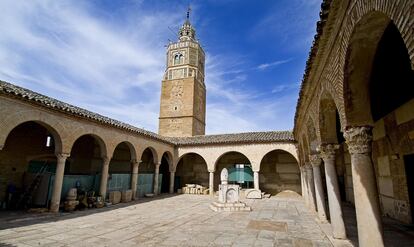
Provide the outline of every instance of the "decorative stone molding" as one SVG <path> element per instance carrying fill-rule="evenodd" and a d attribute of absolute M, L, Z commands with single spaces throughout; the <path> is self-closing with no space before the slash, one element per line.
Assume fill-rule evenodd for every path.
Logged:
<path fill-rule="evenodd" d="M 57 153 L 55 154 L 59 162 L 59 160 L 66 160 L 70 155 L 71 154 L 61 153 Z"/>
<path fill-rule="evenodd" d="M 305 164 L 304 168 L 306 169 L 304 170 L 311 170 L 312 169 L 312 165 L 310 163 L 306 163 L 308 164 Z"/>
<path fill-rule="evenodd" d="M 349 152 L 352 154 L 360 154 L 367 153 L 371 152 L 372 147 L 371 145 L 373 137 L 372 136 L 372 127 L 364 126 L 360 126 L 362 127 L 351 127 L 347 128 L 344 134 L 344 138 L 346 139 L 346 143 L 348 147 Z"/>
<path fill-rule="evenodd" d="M 320 161 L 322 161 L 320 155 L 318 154 L 311 154 L 310 156 L 309 154 L 309 159 L 311 164 L 313 167 L 320 166 L 322 162 Z"/>
<path fill-rule="evenodd" d="M 339 146 L 338 144 L 321 144 L 318 149 L 319 153 L 320 151 L 320 156 L 321 156 L 323 160 L 331 159 L 335 159 L 335 153 Z"/>

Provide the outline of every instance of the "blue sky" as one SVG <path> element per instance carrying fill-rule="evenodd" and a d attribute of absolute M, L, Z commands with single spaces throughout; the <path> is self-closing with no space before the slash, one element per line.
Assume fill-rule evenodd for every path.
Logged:
<path fill-rule="evenodd" d="M 158 119 L 161 79 L 165 69 L 165 46 L 169 40 L 176 40 L 176 33 L 184 20 L 189 1 L 153 0 L 119 0 L 63 1 L 57 0 L 29 1 L 1 0 L 0 31 L 0 80 L 5 80 L 55 98 L 154 132 L 158 132 Z M 264 0 L 260 1 L 240 0 L 192 0 L 191 5 L 192 11 L 190 20 L 196 29 L 197 35 L 206 53 L 207 116 L 206 133 L 209 134 L 292 129 L 299 88 L 308 54 L 314 36 L 321 0 Z"/>

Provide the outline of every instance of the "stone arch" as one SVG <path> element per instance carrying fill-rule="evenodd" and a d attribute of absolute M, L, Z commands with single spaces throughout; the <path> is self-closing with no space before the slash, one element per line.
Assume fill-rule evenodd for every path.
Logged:
<path fill-rule="evenodd" d="M 100 148 L 100 153 L 102 157 L 108 157 L 108 151 L 107 146 L 103 138 L 102 138 L 98 135 L 91 133 L 83 133 L 75 138 L 74 137 L 72 142 L 70 142 L 70 148 L 68 153 L 71 153 L 73 147 L 77 140 L 84 136 L 90 136 L 94 138 L 97 142 Z"/>
<path fill-rule="evenodd" d="M 354 29 L 348 44 L 344 69 L 344 95 L 345 111 L 348 125 L 373 125 L 373 122 L 370 105 L 370 96 L 368 84 L 370 80 L 370 72 L 372 71 L 373 61 L 376 53 L 377 47 L 386 27 L 391 21 L 388 16 L 380 12 L 371 12 L 360 19 Z"/>
<path fill-rule="evenodd" d="M 343 44 L 346 50 L 343 53 L 343 73 L 344 77 L 342 85 L 343 89 L 346 122 L 346 126 L 354 126 L 373 125 L 374 121 L 370 107 L 370 95 L 368 83 L 370 79 L 370 73 L 372 69 L 378 45 L 386 29 L 391 25 L 397 29 L 407 51 L 409 61 L 412 69 L 414 68 L 413 43 L 409 41 L 413 38 L 409 29 L 413 28 L 400 18 L 404 16 L 396 11 L 409 10 L 408 1 L 396 1 L 395 4 L 403 5 L 397 7 L 390 4 L 385 4 L 385 0 L 381 0 L 378 4 L 370 4 L 360 1 L 351 9 L 349 18 L 346 23 L 345 27 L 347 36 L 343 39 Z M 413 6 L 411 6 L 411 14 L 405 14 L 405 16 L 413 16 Z"/>
<path fill-rule="evenodd" d="M 187 184 L 196 184 L 208 187 L 209 183 L 209 170 L 208 165 L 206 160 L 203 156 L 196 152 L 191 152 L 191 151 L 183 154 L 178 158 L 176 164 L 174 164 L 175 177 L 174 186 L 174 191 L 176 191 Z"/>
<path fill-rule="evenodd" d="M 302 140 L 303 155 L 304 154 L 303 160 L 305 163 L 309 163 L 309 153 L 310 155 L 309 147 L 310 149 L 309 143 L 307 137 L 307 136 L 304 132 L 302 135 L 301 141 Z"/>
<path fill-rule="evenodd" d="M 240 183 L 237 180 L 242 176 L 245 178 L 240 185 L 247 188 L 254 188 L 253 179 L 253 173 L 255 170 L 254 164 L 254 160 L 250 159 L 247 155 L 242 152 L 238 151 L 233 151 L 233 149 L 227 151 L 220 154 L 216 159 L 214 163 L 214 171 L 215 169 L 214 178 L 214 190 L 218 190 L 221 179 L 220 174 L 224 168 L 228 169 L 229 175 L 228 182 L 235 182 Z"/>
<path fill-rule="evenodd" d="M 7 139 L 12 130 L 21 125 L 30 122 L 34 122 L 47 129 L 52 136 L 54 140 L 55 144 L 55 153 L 59 153 L 63 152 L 62 137 L 62 130 L 58 124 L 52 121 L 48 121 L 40 117 L 28 116 L 24 117 L 16 118 L 18 119 L 13 118 L 2 127 L 0 138 L 0 150 L 3 149 Z M 24 115 L 26 114 L 21 114 Z"/>
<path fill-rule="evenodd" d="M 319 139 L 317 136 L 315 125 L 315 124 L 312 118 L 310 117 L 309 117 L 307 122 L 306 123 L 306 135 L 304 136 L 308 137 L 306 139 L 308 142 L 310 154 L 317 152 L 318 145 L 319 143 Z"/>
<path fill-rule="evenodd" d="M 129 148 L 131 159 L 131 161 L 137 161 L 137 152 L 134 146 L 131 142 L 127 141 L 123 141 L 119 142 L 110 149 L 109 154 L 111 154 L 111 158 L 113 156 L 116 149 L 120 144 L 125 144 Z"/>
<path fill-rule="evenodd" d="M 210 170 L 210 167 L 208 167 L 208 163 L 206 157 L 203 156 L 203 154 L 197 152 L 191 151 L 187 151 L 189 152 L 186 152 L 182 154 L 175 160 L 177 161 L 173 164 L 174 172 L 176 169 L 178 164 L 182 158 L 186 155 L 190 154 L 194 154 L 200 156 L 202 158 L 206 165 L 208 170 Z"/>
<path fill-rule="evenodd" d="M 164 151 L 161 156 L 162 157 L 166 156 L 166 159 L 168 162 L 170 172 L 172 171 L 176 171 L 172 169 L 176 168 L 174 166 L 174 162 L 172 153 L 169 151 Z"/>
<path fill-rule="evenodd" d="M 321 94 L 319 100 L 319 117 L 318 115 L 320 139 L 321 143 L 338 143 L 337 128 L 339 113 L 335 102 L 331 94 L 325 89 Z M 344 129 L 341 126 L 340 129 Z"/>
<path fill-rule="evenodd" d="M 290 153 L 284 150 L 280 149 L 275 149 L 266 153 L 263 157 L 260 162 L 259 185 L 260 189 L 265 192 L 275 195 L 283 191 L 288 190 L 294 191 L 301 194 L 301 188 L 300 167 L 298 162 L 296 158 Z"/>
<path fill-rule="evenodd" d="M 305 159 L 304 161 L 305 154 L 303 146 L 303 140 L 301 139 L 299 143 L 298 148 L 299 149 L 298 152 L 300 153 L 299 158 L 300 156 L 298 163 L 299 161 L 299 166 L 304 166 L 305 164 Z"/>
<path fill-rule="evenodd" d="M 143 149 L 142 150 L 142 151 L 139 156 L 136 157 L 140 157 L 142 160 L 142 156 L 147 149 L 151 151 L 153 159 L 154 164 L 158 164 L 159 162 L 159 158 L 158 153 L 155 148 L 154 148 L 150 146 L 147 147 Z"/>
<path fill-rule="evenodd" d="M 299 166 L 299 160 L 297 160 L 297 158 L 290 152 L 284 149 L 278 148 L 270 150 L 265 153 L 260 161 L 260 166 L 262 163 L 262 162 L 266 155 L 267 155 L 272 152 L 277 151 L 285 152 L 287 154 L 291 155 L 295 160 L 299 168 L 300 164 Z"/>
<path fill-rule="evenodd" d="M 236 153 L 241 155 L 245 157 L 249 162 L 249 163 L 253 165 L 252 161 L 253 160 L 249 159 L 248 155 L 245 154 L 239 151 L 228 151 L 226 152 L 225 152 L 221 154 L 215 159 L 214 164 L 214 169 L 216 172 L 217 165 L 221 158 L 227 154 L 232 153 Z"/>

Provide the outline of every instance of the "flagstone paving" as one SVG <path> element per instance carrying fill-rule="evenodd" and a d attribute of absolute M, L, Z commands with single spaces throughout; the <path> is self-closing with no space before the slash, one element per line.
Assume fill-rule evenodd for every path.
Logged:
<path fill-rule="evenodd" d="M 321 227 L 316 220 L 316 215 L 307 209 L 301 197 L 295 196 L 283 196 L 260 200 L 249 200 L 245 202 L 252 207 L 253 211 L 249 212 L 231 212 L 217 213 L 210 210 L 208 206 L 211 201 L 210 196 L 192 195 L 176 195 L 174 196 L 162 196 L 153 200 L 144 200 L 111 208 L 97 209 L 58 215 L 37 216 L 27 219 L 13 220 L 5 218 L 0 218 L 0 246 L 299 246 L 333 246 Z"/>

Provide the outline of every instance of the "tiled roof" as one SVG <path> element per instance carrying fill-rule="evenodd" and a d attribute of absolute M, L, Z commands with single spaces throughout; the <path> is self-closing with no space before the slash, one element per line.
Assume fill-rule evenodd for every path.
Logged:
<path fill-rule="evenodd" d="M 280 142 L 284 141 L 293 142 L 294 138 L 291 131 L 269 131 L 267 132 L 251 132 L 230 134 L 210 135 L 188 137 L 170 138 L 172 142 L 177 143 L 175 144 L 181 146 L 188 145 L 196 145 L 217 144 L 250 143 L 252 142 L 257 143 Z"/>
<path fill-rule="evenodd" d="M 321 4 L 321 9 L 319 14 L 320 20 L 316 24 L 316 32 L 308 57 L 300 89 L 299 96 L 296 107 L 294 122 L 295 126 L 294 131 L 295 131 L 298 118 L 299 110 L 301 106 L 304 94 L 304 90 L 308 83 L 307 81 L 315 58 L 318 51 L 321 35 L 322 37 L 323 29 L 327 20 L 332 0 L 324 0 Z"/>
<path fill-rule="evenodd" d="M 103 124 L 135 133 L 167 143 L 175 145 L 193 145 L 216 144 L 245 143 L 249 143 L 253 142 L 258 143 L 268 142 L 295 141 L 291 131 L 252 132 L 232 134 L 211 135 L 188 137 L 165 137 L 149 131 L 139 128 L 133 126 L 101 115 L 60 101 L 47 96 L 42 95 L 32 91 L 0 80 L 0 94 L 26 101 L 51 109 L 68 114 L 84 118 Z"/>
<path fill-rule="evenodd" d="M 41 94 L 32 91 L 0 80 L 0 94 L 4 94 L 15 97 L 19 98 L 22 100 L 27 101 L 55 110 L 69 114 L 84 118 L 121 129 L 129 131 L 145 136 L 158 140 L 163 142 L 170 143 L 166 138 L 155 133 L 139 128 L 133 126 L 101 115 L 63 102 Z"/>

